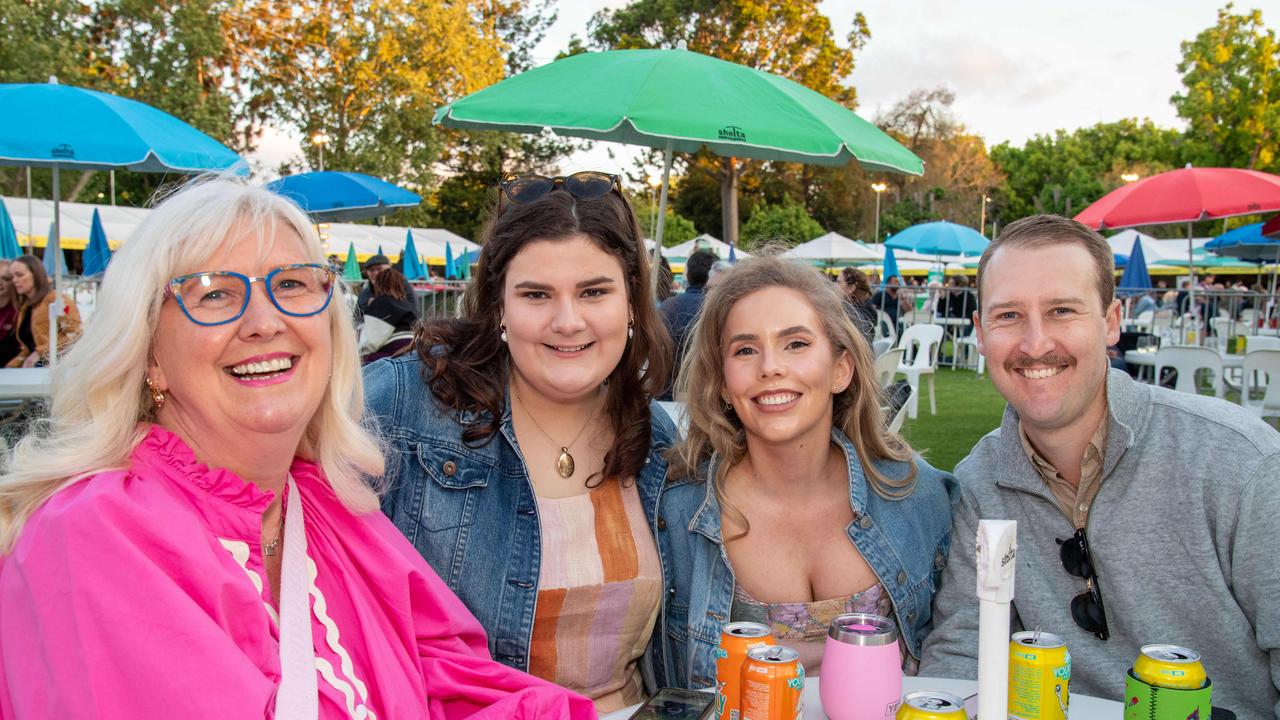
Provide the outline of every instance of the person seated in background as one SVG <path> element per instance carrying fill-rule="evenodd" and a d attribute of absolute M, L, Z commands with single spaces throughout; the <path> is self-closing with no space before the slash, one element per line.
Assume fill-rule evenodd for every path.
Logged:
<path fill-rule="evenodd" d="M 41 260 L 31 255 L 22 255 L 10 264 L 10 276 L 19 299 L 17 323 L 14 331 L 20 346 L 17 354 L 8 361 L 7 367 L 33 367 L 47 363 L 49 354 L 50 308 L 58 298 L 47 275 Z M 61 295 L 62 310 L 57 323 L 57 349 L 60 354 L 79 336 L 81 323 L 78 308 L 70 297 Z"/>
<path fill-rule="evenodd" d="M 913 297 L 901 291 L 902 277 L 895 275 L 886 279 L 883 287 L 872 295 L 871 304 L 875 309 L 885 313 L 895 328 L 898 327 L 900 312 L 909 310 L 913 303 Z"/>
<path fill-rule="evenodd" d="M 491 660 L 481 625 L 381 512 L 372 482 L 385 468 L 379 445 L 362 424 L 363 392 L 352 321 L 346 302 L 332 302 L 336 279 L 308 217 L 287 199 L 242 181 L 216 178 L 197 181 L 156 206 L 114 257 L 104 277 L 93 322 L 56 367 L 50 423 L 23 438 L 0 468 L 0 714 L 7 718 L 324 718 L 536 719 L 583 720 L 596 717 L 589 700 Z"/>
<path fill-rule="evenodd" d="M 1156 309 L 1156 302 L 1151 293 L 1143 292 L 1135 300 L 1131 313 L 1132 317 L 1136 318 L 1148 311 L 1154 313 Z"/>
<path fill-rule="evenodd" d="M 0 259 L 0 367 L 4 366 L 20 352 L 21 348 L 16 335 L 16 328 L 18 317 L 19 297 L 14 287 L 11 274 L 11 261 Z"/>
<path fill-rule="evenodd" d="M 375 275 L 370 284 L 374 295 L 365 311 L 360 334 L 359 349 L 365 364 L 396 354 L 412 342 L 414 326 L 418 319 L 418 309 L 404 296 L 404 279 L 402 274 L 394 269 L 387 269 Z"/>
<path fill-rule="evenodd" d="M 845 309 L 850 319 L 858 329 L 867 342 L 871 343 L 874 337 L 878 318 L 877 312 L 871 301 L 872 296 L 869 280 L 865 273 L 855 268 L 845 267 L 838 276 L 837 281 L 845 301 Z"/>
<path fill-rule="evenodd" d="M 979 518 L 1014 519 L 1018 524 L 1017 572 L 1011 631 L 1039 629 L 1061 636 L 1071 652 L 1071 692 L 1118 700 L 1123 698 L 1126 672 L 1144 644 L 1169 643 L 1199 651 L 1213 684 L 1213 701 L 1245 718 L 1274 717 L 1280 707 L 1280 519 L 1280 435 L 1260 419 L 1223 400 L 1141 384 L 1107 365 L 1106 347 L 1118 342 L 1120 318 L 1111 248 L 1101 236 L 1074 220 L 1045 214 L 1011 222 L 985 249 L 978 268 L 977 340 L 995 386 L 1009 403 L 1001 426 L 984 437 L 955 469 L 960 488 L 951 553 L 936 602 L 934 628 L 925 645 L 922 675 L 976 679 L 979 609 L 975 593 L 975 537 Z"/>
<path fill-rule="evenodd" d="M 887 431 L 870 348 L 847 315 L 838 289 L 807 265 L 773 256 L 742 260 L 708 296 L 693 332 L 676 396 L 687 404 L 690 422 L 686 439 L 671 452 L 672 468 L 657 505 L 659 551 L 670 561 L 662 627 L 666 678 L 680 687 L 699 688 L 714 685 L 721 626 L 734 620 L 768 624 L 780 644 L 797 649 L 807 674 L 817 675 L 829 623 L 842 612 L 869 612 L 887 617 L 899 627 L 902 667 L 912 673 L 932 623 L 931 600 L 951 539 L 950 475 L 931 467 L 898 436 Z"/>
<path fill-rule="evenodd" d="M 363 314 L 373 298 L 373 281 L 379 273 L 393 268 L 388 257 L 382 254 L 375 254 L 368 259 L 364 266 L 364 273 L 368 281 L 359 293 L 357 300 L 357 307 Z M 400 277 L 403 287 L 403 296 L 407 302 L 413 303 L 415 298 L 415 291 L 411 283 L 401 273 Z"/>

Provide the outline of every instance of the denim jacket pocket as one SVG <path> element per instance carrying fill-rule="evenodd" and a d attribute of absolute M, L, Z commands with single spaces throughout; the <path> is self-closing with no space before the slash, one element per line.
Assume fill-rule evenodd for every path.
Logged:
<path fill-rule="evenodd" d="M 468 526 L 474 522 L 480 493 L 488 484 L 495 468 L 477 457 L 446 445 L 418 443 L 417 455 L 420 466 L 431 482 L 422 484 L 426 495 L 422 500 L 419 522 L 426 530 L 433 532 Z"/>

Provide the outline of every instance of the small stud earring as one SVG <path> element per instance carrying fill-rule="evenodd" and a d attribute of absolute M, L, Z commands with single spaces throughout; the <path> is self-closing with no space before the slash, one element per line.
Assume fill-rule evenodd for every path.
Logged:
<path fill-rule="evenodd" d="M 500 340 L 504 343 L 508 343 L 508 338 L 507 331 L 505 325 L 500 325 Z"/>
<path fill-rule="evenodd" d="M 154 381 L 149 377 L 145 377 L 145 383 L 151 395 L 151 398 L 157 410 L 163 407 L 166 400 L 166 396 L 164 391 L 158 387 Z"/>

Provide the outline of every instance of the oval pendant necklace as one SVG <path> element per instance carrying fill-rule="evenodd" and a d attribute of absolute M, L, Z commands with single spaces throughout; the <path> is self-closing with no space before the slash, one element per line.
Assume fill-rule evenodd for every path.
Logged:
<path fill-rule="evenodd" d="M 540 424 L 524 402 L 517 385 L 512 381 L 511 387 L 525 412 L 538 430 L 555 446 L 560 445 L 560 454 L 557 459 L 556 468 L 559 475 L 565 479 L 571 478 L 576 470 L 576 463 L 569 449 L 577 442 L 595 415 L 594 411 L 590 414 L 572 441 L 567 445 L 561 445 L 554 440 Z"/>

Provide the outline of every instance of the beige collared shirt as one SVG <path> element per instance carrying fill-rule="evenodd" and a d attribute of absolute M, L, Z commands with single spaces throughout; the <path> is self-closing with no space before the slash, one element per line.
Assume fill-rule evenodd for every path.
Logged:
<path fill-rule="evenodd" d="M 1103 468 L 1103 452 L 1107 442 L 1108 420 L 1105 416 L 1091 438 L 1083 456 L 1079 483 L 1075 486 L 1061 476 L 1055 467 L 1042 457 L 1034 447 L 1019 422 L 1019 435 L 1023 449 L 1032 464 L 1051 490 L 1060 508 L 1075 527 L 1081 528 L 1085 526 L 1090 508 L 1097 493 Z"/>

